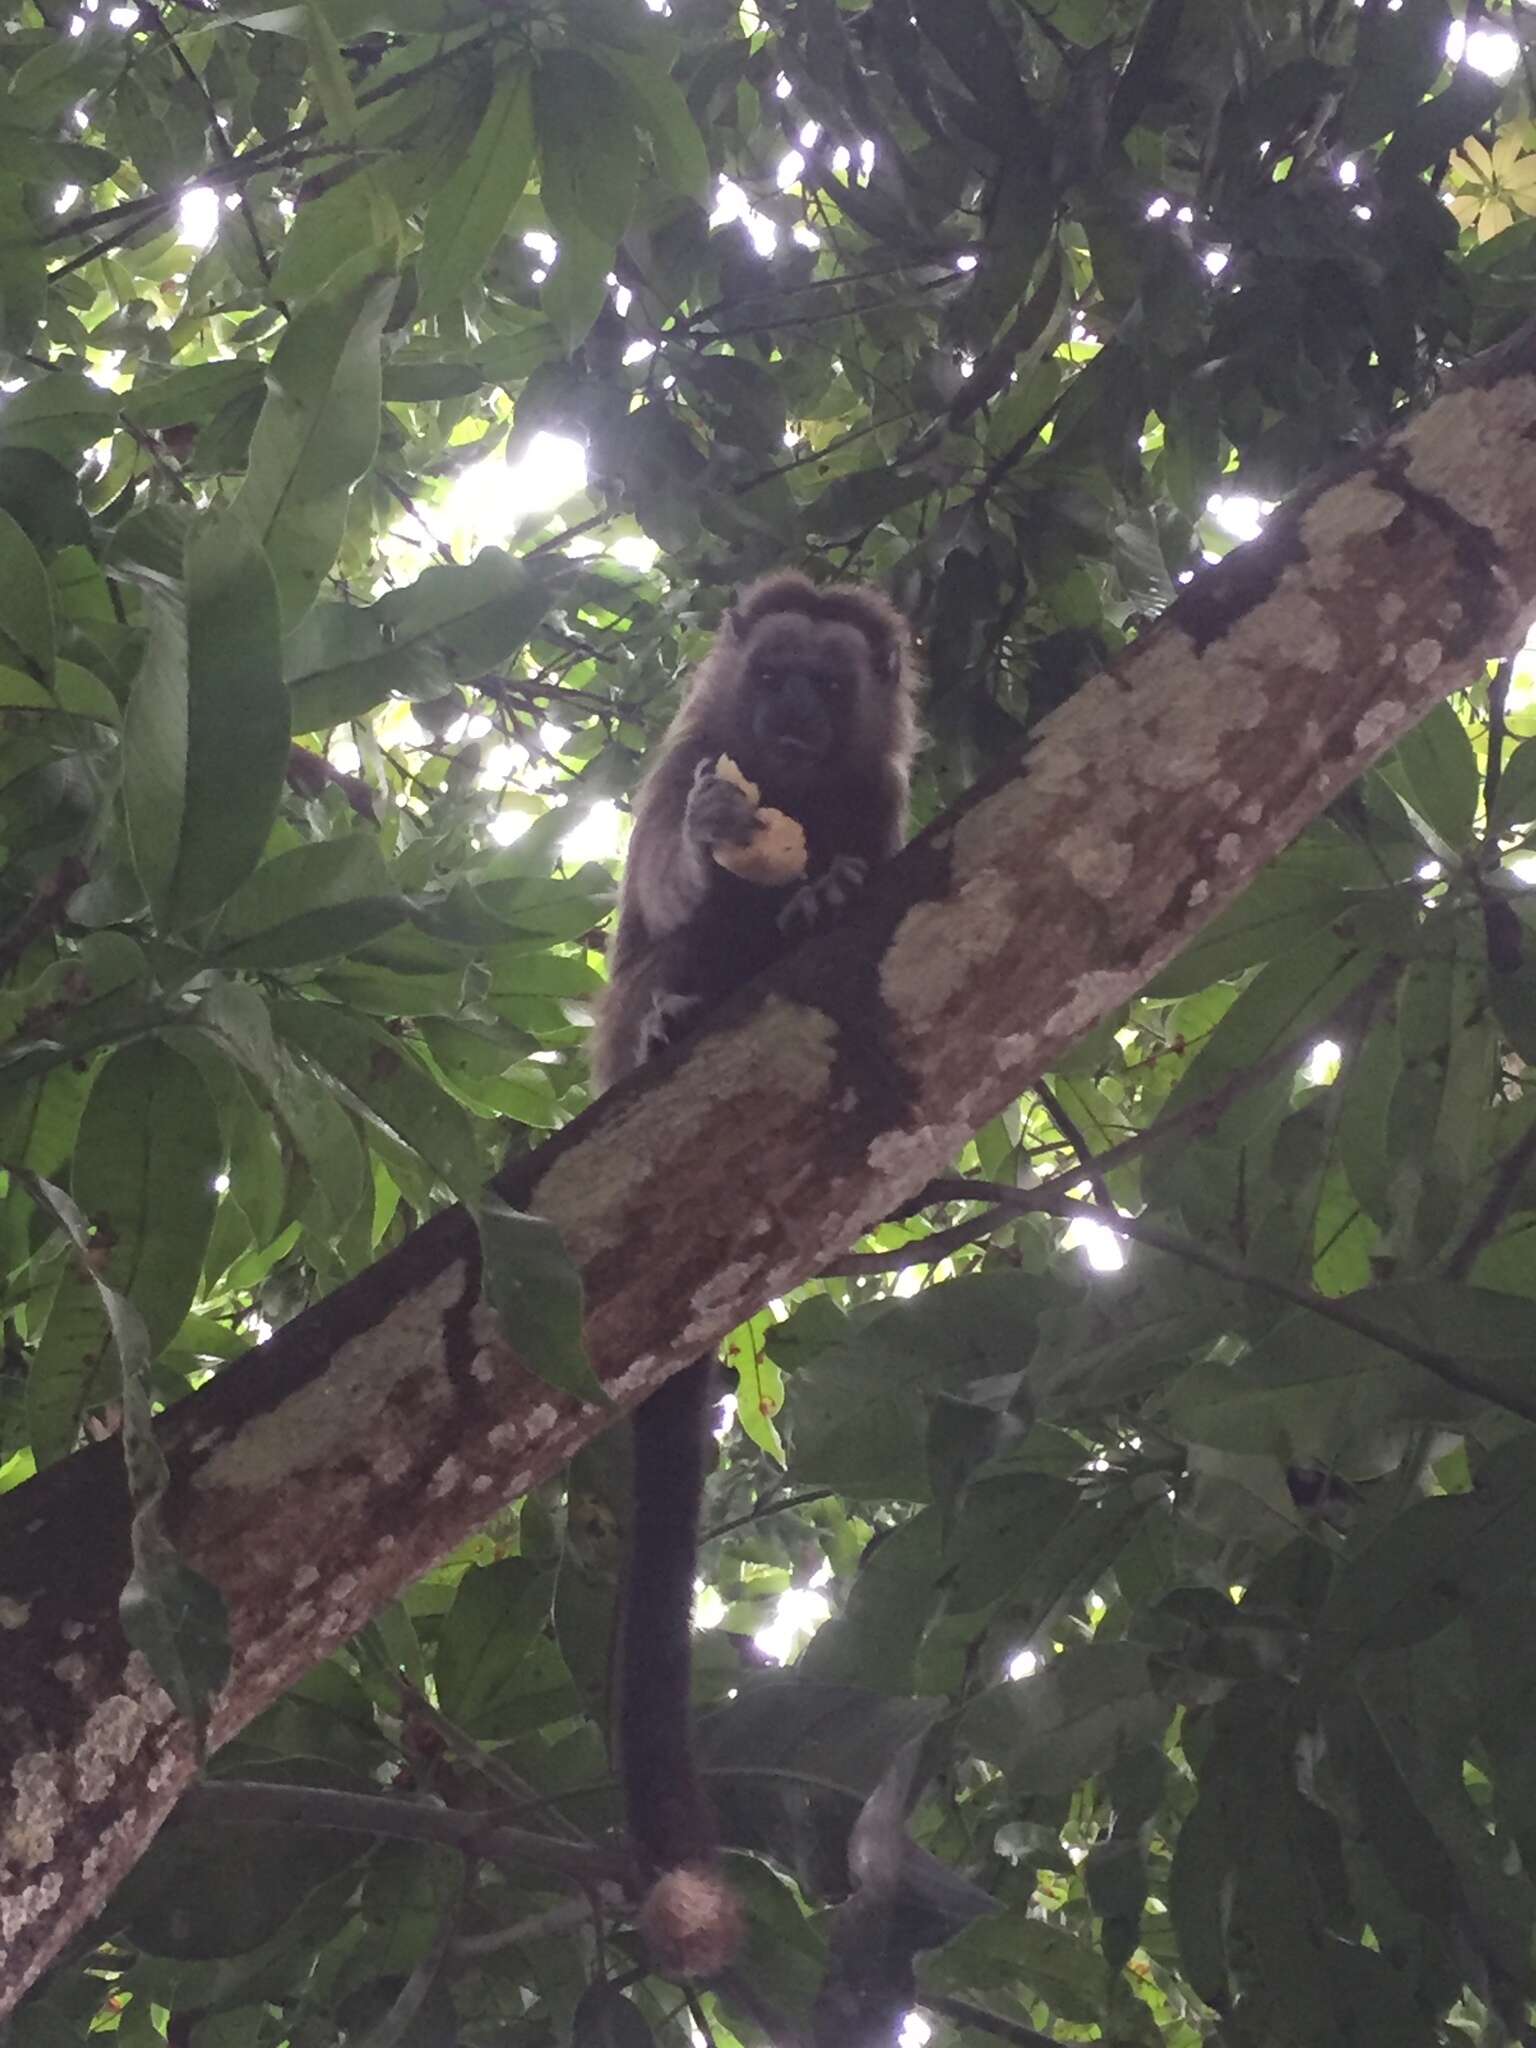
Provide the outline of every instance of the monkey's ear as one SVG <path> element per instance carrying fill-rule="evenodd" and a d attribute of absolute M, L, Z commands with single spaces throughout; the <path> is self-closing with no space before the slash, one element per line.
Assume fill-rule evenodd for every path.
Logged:
<path fill-rule="evenodd" d="M 725 613 L 721 630 L 733 640 L 739 641 L 745 637 L 748 629 L 744 607 L 738 602 L 732 604 Z"/>

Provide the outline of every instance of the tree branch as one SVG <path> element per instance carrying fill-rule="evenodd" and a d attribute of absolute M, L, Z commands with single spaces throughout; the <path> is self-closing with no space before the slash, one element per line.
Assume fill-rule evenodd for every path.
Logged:
<path fill-rule="evenodd" d="M 398 1798 L 268 1782 L 209 1777 L 189 1789 L 181 1804 L 185 1816 L 225 1824 L 313 1826 L 391 1838 L 439 1843 L 494 1862 L 528 1865 L 586 1885 L 622 1881 L 627 1867 L 621 1852 L 550 1837 L 501 1823 L 493 1811 L 461 1811 Z"/>

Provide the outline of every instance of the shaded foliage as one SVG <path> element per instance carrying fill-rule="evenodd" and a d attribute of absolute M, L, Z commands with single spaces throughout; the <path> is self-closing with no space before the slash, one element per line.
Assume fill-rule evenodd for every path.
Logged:
<path fill-rule="evenodd" d="M 922 815 L 1010 747 L 1283 495 L 1530 312 L 1536 271 L 1526 12 L 1379 0 L 671 0 L 345 0 L 64 10 L 26 0 L 0 40 L 0 1159 L 0 1487 L 121 1428 L 140 1501 L 139 1641 L 204 1691 L 220 1668 L 217 1620 L 161 1550 L 142 1414 L 175 1400 L 581 1107 L 616 842 L 612 824 L 736 580 L 786 562 L 881 580 L 921 628 L 930 676 Z M 882 2040 L 914 2001 L 941 2044 L 1025 2036 L 1187 2044 L 1506 2042 L 1531 2024 L 1536 1387 L 1536 984 L 1528 881 L 1536 810 L 1536 669 L 1527 655 L 1475 679 L 1292 849 L 1140 999 L 967 1147 L 945 1196 L 734 1337 L 735 1415 L 713 1483 L 699 1656 L 703 1743 L 753 1928 L 740 1970 L 688 2004 L 545 1873 L 415 1840 L 356 1841 L 321 1829 L 173 1827 L 11 2025 L 14 2041 L 507 2043 L 785 2042 L 846 1993 Z M 526 1810 L 564 1841 L 597 1839 L 617 1818 L 599 1723 L 623 1487 L 608 1439 L 439 1568 L 219 1755 L 217 1773 Z M 1093 1271 L 1059 1218 L 1010 1198 L 1051 1177 L 1125 1216 L 1124 1270 Z M 858 1956 L 884 1940 L 893 2006 L 870 2017 Z"/>

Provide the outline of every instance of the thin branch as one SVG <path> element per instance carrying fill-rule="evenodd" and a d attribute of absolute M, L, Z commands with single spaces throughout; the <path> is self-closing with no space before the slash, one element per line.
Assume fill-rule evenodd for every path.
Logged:
<path fill-rule="evenodd" d="M 443 1969 L 452 1946 L 455 1915 L 463 1889 L 461 1864 L 458 1897 L 442 1910 L 431 1940 L 385 2015 L 362 2039 L 359 2048 L 397 2048 L 405 2040 Z"/>
<path fill-rule="evenodd" d="M 1034 1092 L 1073 1151 L 1101 1206 L 1108 1210 L 1115 1210 L 1116 1206 L 1109 1194 L 1103 1170 L 1097 1163 L 1084 1133 L 1067 1112 L 1053 1089 L 1042 1079 L 1036 1082 Z"/>
<path fill-rule="evenodd" d="M 1054 2037 L 1023 2023 L 993 2013 L 966 2000 L 946 1995 L 922 1995 L 919 2006 L 937 2013 L 959 2025 L 989 2033 L 997 2038 L 1018 2044 L 1023 2048 L 1062 2048 L 1062 2044 Z"/>
<path fill-rule="evenodd" d="M 702 2043 L 702 2048 L 717 2048 L 716 2037 L 707 2019 L 696 1993 L 690 1990 L 685 1993 L 685 2004 L 693 2025 L 696 2043 Z"/>
<path fill-rule="evenodd" d="M 1490 1189 L 1461 1242 L 1449 1257 L 1444 1268 L 1446 1278 L 1455 1281 L 1465 1280 L 1482 1252 L 1491 1241 L 1508 1212 L 1526 1172 L 1536 1158 L 1536 1122 L 1505 1155 L 1496 1169 Z"/>
<path fill-rule="evenodd" d="M 320 156 L 349 156 L 353 147 L 326 145 L 311 151 L 298 151 L 295 146 L 323 132 L 325 117 L 316 114 L 278 137 L 265 141 L 250 150 L 233 154 L 227 164 L 211 167 L 199 180 L 202 184 L 236 182 Z M 117 230 L 106 240 L 49 275 L 60 275 L 110 248 L 156 214 L 177 207 L 183 194 L 181 189 L 168 193 L 151 193 L 59 223 L 41 238 L 45 246 L 105 227 Z M 408 89 L 430 74 L 498 40 L 505 31 L 499 26 L 484 30 L 453 47 L 441 49 L 409 71 L 398 73 L 356 97 L 360 110 Z M 124 225 L 130 216 L 134 217 L 132 227 Z"/>
<path fill-rule="evenodd" d="M 563 1901 L 554 1906 L 510 1924 L 480 1933 L 456 1936 L 452 1945 L 454 1954 L 464 1956 L 481 1956 L 581 1927 L 594 1917 L 594 1906 L 591 1898 L 577 1898 Z M 616 1911 L 623 1905 L 622 1896 L 615 1887 L 606 1887 L 607 1901 Z"/>
<path fill-rule="evenodd" d="M 1508 660 L 1499 663 L 1488 689 L 1488 738 L 1483 793 L 1485 816 L 1491 820 L 1495 809 L 1503 770 L 1503 753 L 1506 734 L 1506 713 L 1512 666 Z"/>
<path fill-rule="evenodd" d="M 589 1886 L 624 1880 L 626 1863 L 622 1854 L 546 1836 L 500 1823 L 494 1812 L 462 1812 L 405 1799 L 248 1780 L 205 1778 L 190 1789 L 181 1803 L 183 1813 L 220 1824 L 307 1825 L 402 1839 L 441 1843 L 496 1863 L 510 1861 L 534 1866 Z"/>
<path fill-rule="evenodd" d="M 1536 1422 L 1536 1400 L 1519 1397 L 1507 1386 L 1490 1383 L 1442 1350 L 1421 1343 L 1348 1307 L 1347 1300 L 1327 1297 L 1268 1275 L 1238 1259 L 1216 1252 L 1179 1232 L 1167 1230 L 1140 1217 L 1123 1216 L 1064 1195 L 1052 1195 L 1047 1212 L 1062 1219 L 1092 1221 L 1113 1232 L 1200 1267 L 1233 1284 L 1267 1294 L 1331 1322 L 1412 1362 L 1458 1391 Z M 1013 1206 L 1016 1192 L 990 1184 L 982 1189 L 983 1196 L 1004 1208 Z M 1038 1208 L 1041 1190 L 1018 1192 L 1017 1203 Z"/>
<path fill-rule="evenodd" d="M 731 1518 L 701 1532 L 699 1540 L 701 1544 L 716 1540 L 741 1527 L 761 1522 L 781 1513 L 796 1510 L 832 1497 L 830 1489 L 821 1488 L 759 1504 L 749 1511 Z"/>
<path fill-rule="evenodd" d="M 458 566 L 451 549 L 434 530 L 411 494 L 388 472 L 381 469 L 376 472 L 378 479 L 392 498 L 417 524 L 436 554 L 440 563 L 449 567 Z"/>
<path fill-rule="evenodd" d="M 1104 1177 L 1173 1135 L 1184 1132 L 1196 1134 L 1214 1127 L 1234 1102 L 1288 1066 L 1299 1066 L 1303 1055 L 1316 1042 L 1320 1032 L 1374 997 L 1378 984 L 1388 970 L 1386 965 L 1332 1014 L 1230 1078 L 1210 1094 L 1176 1112 L 1161 1116 L 1154 1124 L 1093 1157 L 1094 1172 Z M 846 1254 L 823 1270 L 820 1277 L 854 1278 L 899 1271 L 916 1264 L 930 1264 L 981 1240 L 1004 1218 L 998 1210 L 912 1240 L 891 1251 Z M 984 1201 L 989 1199 L 982 1183 L 947 1179 L 930 1182 L 891 1221 L 947 1201 Z M 1051 1199 L 1084 1177 L 1081 1169 L 1073 1166 L 1054 1175 L 1033 1190 L 1009 1190 L 1009 1213 L 1050 1209 Z"/>
<path fill-rule="evenodd" d="M 221 122 L 216 104 L 203 78 L 187 57 L 154 0 L 135 0 L 141 11 L 149 17 L 167 49 L 172 61 L 203 107 L 208 138 L 215 155 L 227 169 L 236 163 L 235 153 Z M 238 187 L 239 210 L 264 280 L 270 286 L 272 278 L 272 264 L 270 254 L 258 229 L 247 191 Z"/>
<path fill-rule="evenodd" d="M 339 769 L 324 756 L 295 742 L 291 747 L 285 775 L 290 785 L 304 795 L 314 796 L 327 785 L 341 790 L 353 812 L 372 823 L 377 823 L 376 795 L 372 787 L 364 778 Z"/>
<path fill-rule="evenodd" d="M 431 1727 L 461 1759 L 475 1768 L 490 1783 L 517 1803 L 521 1811 L 547 1811 L 551 1820 L 575 1840 L 591 1840 L 582 1830 L 559 1813 L 551 1799 L 536 1792 L 535 1788 L 433 1705 L 421 1690 L 397 1672 L 391 1671 L 390 1677 L 411 1714 Z"/>

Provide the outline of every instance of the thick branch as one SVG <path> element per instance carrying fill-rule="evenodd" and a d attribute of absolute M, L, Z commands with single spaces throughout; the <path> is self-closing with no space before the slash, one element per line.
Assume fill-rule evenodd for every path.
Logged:
<path fill-rule="evenodd" d="M 1026 761 L 999 769 L 876 879 L 856 917 L 790 956 L 689 1044 L 623 1085 L 503 1178 L 506 1199 L 555 1220 L 584 1275 L 591 1360 L 619 1405 L 628 1406 L 772 1296 L 788 1291 L 944 1168 L 961 1143 L 1107 1012 L 1130 997 L 1304 825 L 1448 691 L 1519 640 L 1536 596 L 1536 325 L 1397 432 L 1276 514 L 1264 536 L 1204 575 L 1128 654 L 1043 722 Z M 609 1417 L 530 1376 L 481 1299 L 478 1248 L 463 1214 L 449 1211 L 163 1417 L 168 1525 L 190 1561 L 219 1585 L 231 1611 L 234 1664 L 211 1719 L 213 1744 L 227 1738 L 433 1562 L 607 1424 Z M 6 1667 L 0 1725 L 0 1991 L 13 2001 L 143 1850 L 194 1774 L 193 1738 L 118 1627 L 117 1596 L 127 1572 L 127 1507 L 116 1445 L 85 1449 L 0 1501 L 0 1620 Z"/>

